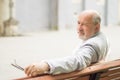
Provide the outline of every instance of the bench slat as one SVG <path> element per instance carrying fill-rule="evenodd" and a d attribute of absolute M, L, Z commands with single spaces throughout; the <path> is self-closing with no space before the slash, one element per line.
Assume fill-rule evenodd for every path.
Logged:
<path fill-rule="evenodd" d="M 100 80 L 120 80 L 120 74 L 115 74 L 117 75 L 108 76 L 100 78 Z"/>
<path fill-rule="evenodd" d="M 106 75 L 111 75 L 115 73 L 117 74 L 118 72 L 120 75 L 120 67 L 115 69 L 109 70 L 101 74 L 101 77 L 108 76 Z"/>
<path fill-rule="evenodd" d="M 42 75 L 44 76 L 39 77 L 41 76 L 37 77 L 28 77 L 16 79 L 14 80 L 56 80 L 53 76 L 49 75 Z"/>

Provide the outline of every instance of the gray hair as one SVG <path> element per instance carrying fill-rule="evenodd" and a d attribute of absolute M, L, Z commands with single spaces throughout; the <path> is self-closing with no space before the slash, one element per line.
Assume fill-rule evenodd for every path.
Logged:
<path fill-rule="evenodd" d="M 98 13 L 97 11 L 94 16 L 93 14 L 93 22 L 96 26 L 96 24 L 100 24 L 101 22 L 101 18 L 99 14 Z"/>

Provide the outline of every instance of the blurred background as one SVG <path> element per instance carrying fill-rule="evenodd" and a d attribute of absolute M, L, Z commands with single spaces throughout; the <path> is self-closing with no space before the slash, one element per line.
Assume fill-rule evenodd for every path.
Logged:
<path fill-rule="evenodd" d="M 12 64 L 15 59 L 18 64 L 24 67 L 30 64 L 30 63 L 39 62 L 44 59 L 48 59 L 59 58 L 72 54 L 72 53 L 77 45 L 80 41 L 77 35 L 76 29 L 77 23 L 77 18 L 78 14 L 82 12 L 83 10 L 92 9 L 96 10 L 100 13 L 102 18 L 101 29 L 109 39 L 111 45 L 109 55 L 107 56 L 107 60 L 112 60 L 119 59 L 120 57 L 120 51 L 119 46 L 120 36 L 119 38 L 120 30 L 120 0 L 0 0 L 0 80 L 9 80 L 26 76 L 23 72 L 17 69 L 10 65 Z"/>

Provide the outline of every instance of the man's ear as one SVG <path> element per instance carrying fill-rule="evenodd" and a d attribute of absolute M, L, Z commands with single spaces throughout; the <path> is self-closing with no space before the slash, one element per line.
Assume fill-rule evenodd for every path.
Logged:
<path fill-rule="evenodd" d="M 96 28 L 95 29 L 97 33 L 100 29 L 100 24 L 96 24 Z"/>

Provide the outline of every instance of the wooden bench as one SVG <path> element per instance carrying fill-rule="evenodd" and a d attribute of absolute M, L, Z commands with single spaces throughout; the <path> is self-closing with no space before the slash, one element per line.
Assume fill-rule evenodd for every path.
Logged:
<path fill-rule="evenodd" d="M 16 79 L 13 80 L 120 80 L 120 59 L 117 60 L 111 61 L 100 63 L 98 65 L 98 63 L 88 67 L 80 71 L 76 71 L 69 73 L 60 74 L 56 75 L 48 75 L 48 74 L 40 76 L 34 77 L 28 77 Z"/>

